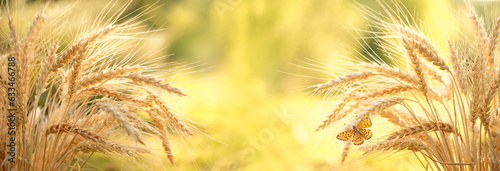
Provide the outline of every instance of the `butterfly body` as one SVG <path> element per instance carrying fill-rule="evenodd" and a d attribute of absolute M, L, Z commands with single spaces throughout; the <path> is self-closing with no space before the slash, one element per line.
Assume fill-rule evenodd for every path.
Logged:
<path fill-rule="evenodd" d="M 366 138 L 356 126 L 353 126 L 353 130 L 355 134 L 356 133 L 360 135 L 362 135 L 362 137 L 366 139 Z"/>
<path fill-rule="evenodd" d="M 353 129 L 345 131 L 342 132 L 337 135 L 337 139 L 341 140 L 342 141 L 347 141 L 352 138 L 352 141 L 354 145 L 360 145 L 364 143 L 364 140 L 367 140 L 371 138 L 373 134 L 372 134 L 371 130 L 365 128 L 369 128 L 372 124 L 371 121 L 368 117 L 363 119 L 362 119 L 357 126 L 353 126 Z"/>

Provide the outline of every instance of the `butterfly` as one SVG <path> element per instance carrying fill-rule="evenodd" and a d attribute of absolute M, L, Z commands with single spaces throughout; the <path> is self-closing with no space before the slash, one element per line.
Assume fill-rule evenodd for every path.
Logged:
<path fill-rule="evenodd" d="M 364 143 L 364 140 L 369 140 L 372 136 L 373 134 L 371 130 L 364 128 L 368 128 L 372 126 L 371 120 L 367 117 L 363 119 L 362 119 L 357 126 L 353 126 L 353 129 L 342 132 L 337 135 L 337 139 L 341 140 L 342 141 L 348 141 L 352 136 L 352 141 L 354 145 L 360 145 Z"/>

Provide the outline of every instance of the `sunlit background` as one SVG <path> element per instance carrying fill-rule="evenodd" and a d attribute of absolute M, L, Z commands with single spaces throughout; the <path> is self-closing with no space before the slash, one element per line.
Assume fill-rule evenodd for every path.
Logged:
<path fill-rule="evenodd" d="M 159 143 L 149 145 L 157 149 L 155 155 L 146 156 L 136 163 L 130 159 L 112 158 L 97 154 L 87 162 L 85 170 L 133 170 L 149 164 L 153 169 L 200 170 L 341 170 L 345 169 L 366 170 L 422 170 L 421 165 L 411 152 L 405 152 L 379 157 L 359 158 L 359 153 L 354 152 L 347 160 L 346 165 L 341 166 L 339 160 L 343 143 L 335 139 L 336 134 L 314 133 L 314 129 L 329 110 L 328 106 L 321 105 L 322 96 L 311 93 L 313 85 L 321 83 L 332 77 L 312 67 L 304 68 L 308 62 L 329 64 L 333 68 L 344 58 L 368 48 L 377 49 L 372 39 L 364 39 L 365 43 L 360 43 L 362 37 L 370 37 L 366 33 L 358 30 L 371 30 L 361 7 L 366 6 L 376 11 L 384 11 L 375 0 L 293 0 L 270 0 L 162 0 L 135 0 L 125 9 L 125 14 L 136 15 L 145 10 L 144 6 L 151 7 L 143 17 L 145 29 L 155 30 L 142 53 L 155 52 L 154 56 L 165 56 L 164 62 L 190 63 L 195 67 L 183 71 L 169 81 L 186 91 L 189 97 L 179 103 L 201 133 L 188 137 L 173 138 L 172 142 L 177 165 L 172 169 Z M 425 23 L 440 48 L 445 48 L 446 35 L 452 33 L 442 31 L 443 21 L 450 23 L 451 11 L 458 7 L 463 7 L 463 1 L 441 0 L 406 0 L 400 2 L 416 19 Z M 89 20 L 109 3 L 98 0 L 56 1 L 51 4 L 56 8 L 72 8 L 71 15 L 88 15 Z M 46 1 L 26 1 L 29 13 L 16 13 L 30 21 Z M 474 1 L 479 12 L 485 9 L 489 1 Z M 115 9 L 126 4 L 126 0 L 116 2 Z M 62 27 L 79 27 L 71 25 Z"/>

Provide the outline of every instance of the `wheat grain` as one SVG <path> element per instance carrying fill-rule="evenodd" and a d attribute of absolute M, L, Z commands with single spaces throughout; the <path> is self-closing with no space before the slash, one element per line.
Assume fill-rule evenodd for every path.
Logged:
<path fill-rule="evenodd" d="M 382 111 L 395 105 L 400 103 L 406 99 L 406 98 L 395 96 L 397 97 L 393 97 L 384 99 L 379 99 L 375 101 L 363 108 L 358 111 L 360 112 L 356 112 L 356 118 L 354 126 L 355 125 L 356 125 L 364 118 L 372 116 L 377 115 Z"/>
<path fill-rule="evenodd" d="M 474 61 L 472 74 L 472 78 L 471 78 L 473 82 L 472 87 L 472 99 L 470 102 L 470 120 L 474 125 L 477 118 L 482 115 L 481 111 L 480 104 L 484 103 L 482 98 L 484 89 L 483 86 L 485 85 L 484 82 L 485 80 L 483 75 L 485 66 L 484 56 L 484 52 L 483 52 L 485 45 L 486 38 L 486 34 L 484 28 L 483 22 L 478 19 L 476 12 L 472 9 L 470 9 L 469 17 L 473 25 L 476 37 L 478 44 L 478 54 Z"/>
<path fill-rule="evenodd" d="M 454 74 L 457 79 L 458 87 L 459 87 L 461 91 L 465 92 L 467 90 L 466 87 L 466 79 L 464 75 L 463 70 L 464 70 L 462 66 L 463 65 L 462 61 L 458 58 L 458 54 L 452 42 L 448 39 L 447 42 L 447 46 L 450 52 L 449 57 L 450 61 L 452 65 Z"/>
<path fill-rule="evenodd" d="M 406 121 L 396 114 L 395 108 L 390 108 L 385 110 L 379 113 L 380 116 L 388 119 L 388 121 L 392 123 L 401 127 L 404 127 L 408 125 L 407 121 Z"/>
<path fill-rule="evenodd" d="M 80 89 L 84 88 L 104 82 L 108 80 L 117 78 L 118 76 L 127 74 L 130 72 L 139 71 L 144 69 L 144 67 L 136 66 L 134 67 L 127 67 L 117 68 L 113 70 L 107 70 L 84 77 L 78 82 L 78 86 Z"/>
<path fill-rule="evenodd" d="M 143 119 L 131 111 L 129 109 L 129 112 L 124 112 L 125 116 L 130 122 L 131 123 L 136 127 L 140 129 L 142 129 L 147 132 L 150 132 L 154 134 L 159 134 L 156 129 L 155 129 L 152 127 Z M 131 103 L 130 105 L 132 105 Z"/>
<path fill-rule="evenodd" d="M 430 150 L 430 149 L 427 145 L 416 139 L 412 139 L 402 138 L 403 139 L 399 139 L 380 141 L 372 144 L 368 144 L 361 147 L 360 149 L 366 152 L 362 153 L 365 155 L 371 153 L 375 151 L 387 151 L 392 150 L 399 151 L 404 150 L 419 151 L 423 151 Z"/>
<path fill-rule="evenodd" d="M 361 106 L 361 107 L 367 105 L 367 103 L 350 103 L 345 107 L 344 106 L 343 110 L 336 110 L 332 111 L 328 117 L 316 128 L 316 132 L 317 131 L 324 129 L 330 125 L 343 118 L 347 115 L 353 111 L 357 109 Z"/>
<path fill-rule="evenodd" d="M 102 52 L 101 52 L 95 55 L 90 57 L 86 60 L 84 62 L 81 67 L 82 67 L 82 71 L 83 70 L 90 67 L 92 65 L 100 58 L 105 55 L 105 51 L 104 51 Z"/>
<path fill-rule="evenodd" d="M 402 70 L 398 68 L 394 68 L 384 65 L 364 64 L 360 64 L 359 66 L 363 68 L 375 70 L 376 71 L 387 76 L 387 77 L 392 78 L 412 84 L 418 85 L 419 83 L 417 80 L 417 78 L 409 73 Z"/>
<path fill-rule="evenodd" d="M 69 91 L 68 92 L 69 97 L 71 100 L 71 98 L 76 92 L 79 85 L 77 84 L 76 84 L 80 76 L 81 71 L 81 66 L 86 56 L 86 52 L 88 47 L 88 41 L 87 41 L 83 43 L 83 44 L 78 50 L 75 60 L 72 66 L 73 66 L 67 79 L 68 79 Z"/>
<path fill-rule="evenodd" d="M 27 62 L 28 60 L 28 64 L 32 62 L 31 61 L 33 57 L 33 51 L 32 49 L 36 39 L 38 36 L 42 27 L 44 22 L 45 22 L 46 18 L 44 14 L 44 9 L 37 14 L 37 15 L 35 19 L 28 30 L 28 31 L 26 34 L 26 40 L 24 40 L 25 52 L 27 52 L 28 57 Z"/>
<path fill-rule="evenodd" d="M 80 151 L 85 153 L 94 152 L 99 152 L 107 154 L 108 153 L 113 152 L 122 154 L 126 154 L 133 157 L 137 157 L 136 155 L 139 153 L 151 153 L 148 149 L 143 147 L 131 145 L 127 145 L 110 142 L 107 142 L 103 144 L 101 143 L 97 143 L 90 141 L 84 141 L 79 143 L 74 147 L 73 147 L 72 151 Z"/>
<path fill-rule="evenodd" d="M 183 132 L 188 134 L 189 135 L 193 135 L 191 131 L 187 126 L 187 125 L 183 123 L 179 117 L 175 114 L 171 108 L 167 106 L 165 101 L 164 101 L 158 96 L 152 92 L 151 91 L 147 91 L 149 95 L 149 97 L 154 103 L 160 107 L 161 111 L 158 111 L 158 114 L 165 116 L 169 122 L 170 122 L 173 124 Z"/>
<path fill-rule="evenodd" d="M 429 38 L 424 35 L 409 28 L 401 26 L 402 25 L 395 25 L 392 27 L 394 27 L 401 32 L 412 45 L 412 49 L 414 48 L 420 55 L 430 62 L 431 62 L 442 70 L 449 70 L 449 68 L 446 64 L 446 63 L 439 55 L 439 53 L 436 46 L 429 40 Z"/>
<path fill-rule="evenodd" d="M 51 67 L 50 71 L 53 72 L 57 71 L 60 68 L 71 61 L 77 55 L 79 50 L 86 44 L 87 46 L 92 44 L 96 41 L 103 38 L 119 27 L 118 25 L 113 25 L 111 26 L 105 27 L 91 33 L 85 36 L 75 44 L 68 49 L 64 51 L 56 61 Z"/>
<path fill-rule="evenodd" d="M 155 125 L 162 141 L 162 144 L 164 148 L 165 153 L 166 153 L 168 158 L 172 165 L 176 164 L 173 156 L 173 153 L 171 149 L 168 132 L 164 124 L 164 120 L 161 118 L 159 114 L 160 110 L 153 108 L 147 112 Z"/>
<path fill-rule="evenodd" d="M 422 125 L 418 125 L 407 127 L 406 127 L 389 135 L 390 136 L 386 139 L 388 140 L 405 137 L 419 133 L 433 131 L 438 131 L 450 133 L 457 133 L 457 131 L 456 127 L 455 127 L 450 124 L 442 122 L 430 121 L 432 122 L 427 122 L 420 124 Z"/>
<path fill-rule="evenodd" d="M 157 79 L 156 77 L 152 76 L 148 76 L 140 75 L 136 73 L 130 73 L 130 74 L 126 76 L 122 76 L 123 78 L 127 78 L 137 83 L 149 85 L 151 86 L 165 90 L 170 93 L 176 94 L 180 96 L 186 96 L 186 94 L 185 94 L 178 88 L 171 86 L 170 83 L 163 83 L 163 80 Z"/>
<path fill-rule="evenodd" d="M 117 91 L 109 90 L 105 88 L 99 87 L 91 87 L 84 90 L 83 91 L 83 92 L 87 91 L 103 95 L 116 98 L 121 100 L 123 101 L 127 101 L 137 104 L 135 105 L 139 104 L 139 106 L 150 106 L 151 104 L 151 102 L 133 97 L 123 93 Z"/>
<path fill-rule="evenodd" d="M 124 107 L 115 105 L 116 104 L 112 104 L 111 100 L 106 100 L 107 102 L 102 103 L 98 103 L 102 110 L 111 115 L 112 115 L 112 118 L 116 120 L 119 124 L 123 126 L 128 134 L 130 136 L 136 141 L 142 144 L 146 144 L 145 143 L 142 138 L 142 133 L 136 128 L 134 126 L 126 117 L 128 111 L 124 110 Z"/>
<path fill-rule="evenodd" d="M 429 78 L 431 78 L 438 81 L 440 83 L 445 85 L 444 76 L 440 73 L 434 68 L 429 64 L 425 63 L 421 63 L 423 69 L 427 76 L 428 74 Z"/>
<path fill-rule="evenodd" d="M 348 155 L 349 151 L 350 150 L 352 145 L 350 144 L 352 144 L 351 140 L 347 140 L 349 141 L 346 141 L 344 147 L 342 151 L 341 158 L 340 162 L 343 163 L 344 163 L 344 162 Z"/>
<path fill-rule="evenodd" d="M 366 94 L 361 95 L 357 96 L 354 97 L 355 100 L 360 101 L 378 97 L 382 96 L 387 95 L 404 92 L 409 90 L 416 89 L 418 89 L 414 86 L 410 85 L 397 85 L 395 86 L 389 87 L 385 89 L 383 89 Z"/>
<path fill-rule="evenodd" d="M 479 19 L 475 11 L 476 10 L 470 9 L 469 18 L 473 24 L 474 32 L 478 41 L 478 49 L 481 50 L 484 48 L 486 39 L 486 33 L 484 28 L 484 24 L 481 19 Z M 482 56 L 482 55 L 483 54 L 479 55 Z M 480 53 L 482 53 L 481 51 Z"/>
<path fill-rule="evenodd" d="M 38 80 L 36 87 L 36 96 L 34 97 L 39 97 L 42 92 L 43 92 L 47 82 L 48 78 L 50 75 L 49 69 L 48 66 L 52 65 L 52 64 L 57 56 L 56 55 L 57 50 L 59 46 L 58 47 L 59 42 L 55 42 L 50 50 L 49 55 L 48 55 L 46 60 L 42 62 L 43 67 L 42 67 Z"/>
<path fill-rule="evenodd" d="M 487 64 L 490 66 L 495 64 L 495 50 L 497 46 L 499 34 L 500 34 L 500 18 L 499 16 L 496 20 L 496 24 L 495 25 L 491 31 L 490 35 L 488 38 L 486 53 Z"/>
<path fill-rule="evenodd" d="M 63 124 L 58 124 L 48 127 L 45 133 L 46 135 L 57 133 L 73 133 L 82 136 L 82 137 L 95 142 L 102 143 L 103 143 L 104 145 L 105 141 L 103 138 L 89 130 L 83 129 L 85 128 L 80 128 L 76 127 L 69 123 L 61 123 Z"/>
<path fill-rule="evenodd" d="M 418 79 L 418 82 L 421 90 L 425 95 L 428 91 L 428 88 L 426 79 L 425 74 L 422 68 L 421 61 L 417 56 L 414 51 L 414 46 L 407 38 L 403 37 L 403 40 L 404 46 L 407 52 L 407 54 L 411 62 Z"/>
<path fill-rule="evenodd" d="M 315 131 L 318 131 L 327 127 L 327 126 L 340 119 L 344 117 L 342 115 L 338 115 L 339 113 L 344 107 L 351 99 L 358 89 L 356 88 L 355 88 L 344 94 L 344 95 L 340 101 L 340 102 L 336 104 L 336 107 L 334 107 L 334 110 L 330 112 L 330 114 L 326 117 L 328 118 L 324 120 L 321 125 L 318 126 Z M 354 106 L 350 106 L 349 108 L 355 108 Z M 359 103 L 355 103 L 356 105 Z M 348 114 L 346 113 L 344 112 L 344 114 Z"/>
<path fill-rule="evenodd" d="M 333 79 L 324 84 L 317 85 L 314 91 L 319 92 L 323 91 L 327 89 L 331 89 L 341 85 L 344 84 L 346 84 L 350 82 L 362 80 L 367 79 L 368 77 L 376 75 L 375 73 L 367 71 L 361 71 L 363 72 L 352 73 L 341 76 L 337 79 Z"/>

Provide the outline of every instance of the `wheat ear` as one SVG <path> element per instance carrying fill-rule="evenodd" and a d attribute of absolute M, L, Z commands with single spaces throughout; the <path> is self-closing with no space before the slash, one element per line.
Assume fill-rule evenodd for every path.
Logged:
<path fill-rule="evenodd" d="M 172 165 L 175 165 L 175 162 L 169 139 L 169 136 L 168 131 L 165 126 L 164 121 L 160 116 L 159 113 L 161 111 L 155 108 L 152 108 L 147 112 L 152 120 L 159 133 L 160 139 L 162 140 L 162 144 L 164 148 L 165 153 L 166 153 L 168 158 Z"/>
<path fill-rule="evenodd" d="M 149 93 L 149 97 L 154 103 L 160 107 L 161 111 L 158 111 L 158 113 L 164 116 L 168 119 L 168 121 L 172 123 L 183 132 L 188 134 L 189 135 L 193 135 L 191 131 L 187 126 L 187 125 L 182 122 L 180 118 L 176 115 L 172 109 L 165 104 L 168 104 L 164 101 L 158 96 L 152 92 L 150 91 L 146 91 Z"/>
<path fill-rule="evenodd" d="M 28 56 L 27 62 L 28 66 L 31 62 L 34 56 L 33 51 L 34 53 L 33 48 L 36 40 L 46 19 L 46 17 L 44 14 L 44 10 L 41 10 L 37 15 L 35 18 L 35 19 L 29 28 L 27 34 L 26 32 L 26 37 L 24 41 L 24 50 L 27 56 Z"/>
<path fill-rule="evenodd" d="M 407 27 L 404 27 L 400 25 L 394 25 L 394 27 L 398 29 L 407 39 L 411 40 L 412 43 L 416 51 L 425 59 L 441 69 L 446 71 L 450 69 L 449 68 L 446 64 L 444 60 L 439 56 L 439 53 L 436 46 L 430 41 L 428 37 L 422 34 Z"/>
<path fill-rule="evenodd" d="M 386 98 L 382 99 L 378 99 L 374 101 L 370 104 L 356 112 L 356 119 L 354 125 L 356 125 L 364 118 L 372 116 L 377 115 L 382 111 L 395 105 L 399 104 L 405 100 L 407 99 L 405 98 L 395 96 L 397 97 Z"/>
<path fill-rule="evenodd" d="M 404 81 L 404 82 L 417 85 L 420 84 L 415 77 L 415 76 L 407 72 L 402 70 L 399 68 L 395 68 L 385 65 L 365 64 L 359 64 L 360 67 L 368 69 L 373 70 L 390 78 L 396 79 L 397 80 Z"/>
<path fill-rule="evenodd" d="M 138 99 L 134 97 L 120 92 L 111 90 L 105 88 L 99 87 L 91 87 L 84 90 L 83 91 L 83 92 L 87 91 L 99 94 L 106 96 L 113 97 L 119 99 L 123 101 L 128 101 L 137 104 L 139 104 L 139 106 L 149 106 L 153 104 L 151 102 L 146 100 Z"/>
<path fill-rule="evenodd" d="M 90 45 L 94 43 L 98 40 L 103 38 L 108 35 L 113 31 L 120 27 L 119 25 L 114 25 L 106 27 L 105 27 L 91 33 L 85 36 L 75 44 L 63 52 L 61 56 L 55 61 L 50 68 L 49 72 L 54 72 L 68 63 L 78 54 L 78 50 L 81 49 L 84 44 Z"/>
<path fill-rule="evenodd" d="M 134 67 L 127 67 L 117 68 L 113 70 L 106 70 L 99 73 L 94 74 L 84 77 L 78 82 L 78 86 L 80 89 L 83 88 L 101 83 L 115 78 L 121 75 L 124 75 L 130 72 L 139 71 L 144 69 L 144 67 L 136 66 Z"/>
<path fill-rule="evenodd" d="M 119 124 L 123 126 L 128 134 L 129 135 L 136 141 L 144 145 L 145 145 L 145 143 L 142 138 L 142 134 L 141 131 L 134 127 L 134 124 L 133 124 L 128 120 L 126 116 L 129 111 L 127 111 L 123 110 L 124 106 L 117 106 L 111 103 L 111 100 L 108 100 L 98 104 L 103 111 L 111 115 Z"/>
<path fill-rule="evenodd" d="M 416 89 L 418 88 L 412 85 L 397 85 L 395 86 L 389 87 L 385 89 L 383 89 L 365 94 L 356 96 L 354 98 L 355 100 L 360 101 L 378 97 L 391 94 L 399 93 L 414 89 Z"/>
<path fill-rule="evenodd" d="M 496 20 L 495 25 L 492 29 L 489 37 L 488 38 L 486 53 L 486 59 L 488 60 L 487 64 L 492 65 L 494 65 L 495 61 L 495 50 L 497 46 L 499 34 L 500 34 L 500 18 L 499 16 Z"/>
<path fill-rule="evenodd" d="M 418 82 L 421 90 L 425 95 L 428 91 L 428 87 L 424 72 L 422 66 L 421 61 L 417 56 L 415 53 L 415 48 L 413 43 L 405 37 L 403 37 L 403 42 L 405 50 L 406 48 L 407 54 L 411 62 L 418 79 Z"/>
<path fill-rule="evenodd" d="M 484 26 L 484 24 L 480 18 L 478 17 L 476 12 L 472 9 L 470 9 L 469 18 L 474 28 L 474 32 L 478 40 L 478 49 L 480 50 L 484 49 L 484 47 L 486 44 L 487 37 L 486 32 Z"/>
<path fill-rule="evenodd" d="M 325 90 L 334 88 L 343 84 L 346 84 L 350 82 L 367 79 L 368 78 L 371 76 L 377 75 L 375 73 L 367 71 L 361 71 L 361 72 L 346 74 L 342 76 L 341 76 L 337 79 L 333 79 L 323 84 L 317 85 L 314 91 L 320 92 Z"/>
<path fill-rule="evenodd" d="M 157 79 L 156 77 L 152 76 L 147 76 L 141 75 L 137 73 L 131 73 L 126 76 L 122 76 L 122 77 L 127 78 L 137 83 L 148 85 L 165 90 L 170 93 L 176 94 L 180 96 L 186 96 L 186 94 L 184 93 L 178 88 L 171 86 L 170 83 L 163 83 L 163 80 Z"/>
<path fill-rule="evenodd" d="M 48 135 L 56 133 L 71 133 L 79 135 L 82 137 L 93 141 L 96 142 L 104 144 L 106 141 L 101 137 L 95 133 L 89 130 L 82 128 L 77 127 L 69 123 L 61 123 L 63 124 L 59 124 L 53 125 L 49 127 L 48 128 L 45 133 Z"/>
<path fill-rule="evenodd" d="M 438 131 L 450 133 L 458 133 L 457 128 L 450 124 L 442 122 L 436 121 L 429 121 L 431 122 L 427 122 L 420 124 L 422 125 L 418 125 L 407 127 L 406 127 L 398 131 L 391 133 L 387 139 L 388 140 L 405 137 L 419 133 L 433 131 Z"/>
<path fill-rule="evenodd" d="M 315 131 L 317 131 L 321 130 L 325 128 L 334 122 L 342 118 L 343 118 L 339 113 L 348 103 L 356 92 L 357 92 L 358 89 L 356 87 L 355 89 L 351 89 L 349 92 L 345 93 L 343 97 L 341 98 L 339 103 L 336 104 L 336 107 L 334 107 L 334 110 L 330 112 L 330 114 L 326 117 L 328 118 L 324 120 L 321 125 L 318 126 Z"/>
<path fill-rule="evenodd" d="M 343 118 L 352 112 L 360 107 L 367 105 L 367 103 L 350 103 L 343 108 L 343 110 L 337 111 L 332 111 L 336 113 L 332 113 L 316 128 L 316 132 L 317 131 L 324 129 L 330 125 Z"/>
<path fill-rule="evenodd" d="M 450 61 L 452 65 L 455 78 L 457 78 L 458 87 L 464 92 L 467 90 L 466 87 L 466 83 L 467 79 L 464 75 L 463 69 L 462 65 L 463 65 L 462 61 L 458 58 L 458 54 L 456 49 L 452 42 L 448 38 L 447 42 L 447 46 L 450 52 L 449 57 Z"/>
<path fill-rule="evenodd" d="M 399 151 L 406 150 L 417 151 L 421 151 L 430 150 L 430 148 L 425 144 L 418 140 L 415 139 L 411 139 L 404 138 L 400 139 L 388 140 L 376 142 L 372 144 L 368 144 L 361 147 L 359 149 L 364 151 L 363 155 L 374 152 L 375 151 L 387 151 L 392 150 Z"/>
<path fill-rule="evenodd" d="M 107 142 L 103 144 L 101 143 L 97 143 L 90 141 L 84 141 L 79 143 L 71 150 L 79 152 L 80 151 L 85 153 L 94 152 L 100 152 L 106 154 L 113 152 L 122 154 L 126 154 L 132 157 L 137 157 L 136 154 L 141 153 L 150 153 L 150 151 L 146 148 L 139 146 L 129 145 L 119 144 L 112 142 Z"/>
<path fill-rule="evenodd" d="M 352 146 L 352 144 L 351 140 L 349 140 L 344 143 L 345 144 L 341 155 L 341 159 L 340 160 L 342 164 L 343 164 L 348 155 L 349 152 Z"/>

